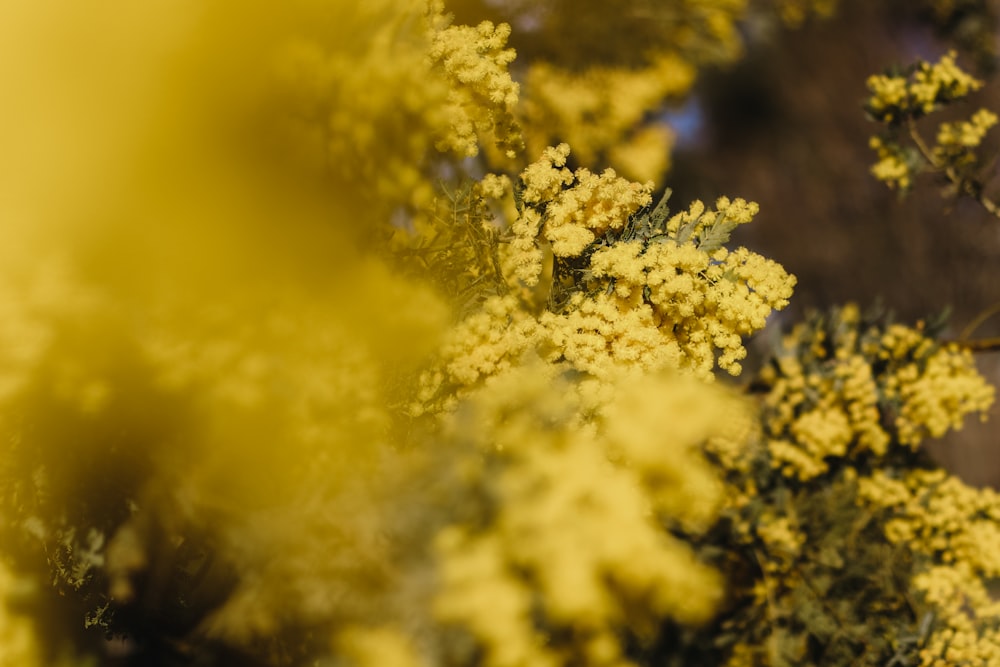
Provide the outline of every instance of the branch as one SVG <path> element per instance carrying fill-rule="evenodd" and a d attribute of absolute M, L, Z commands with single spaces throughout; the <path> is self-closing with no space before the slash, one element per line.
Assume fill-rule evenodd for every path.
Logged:
<path fill-rule="evenodd" d="M 947 178 L 956 188 L 958 192 L 969 196 L 979 203 L 986 211 L 995 217 L 1000 218 L 1000 206 L 983 193 L 984 186 L 979 181 L 962 177 L 947 162 L 943 163 L 936 158 L 917 130 L 915 120 L 911 117 L 906 120 L 909 135 L 922 156 L 934 170 L 944 173 Z"/>

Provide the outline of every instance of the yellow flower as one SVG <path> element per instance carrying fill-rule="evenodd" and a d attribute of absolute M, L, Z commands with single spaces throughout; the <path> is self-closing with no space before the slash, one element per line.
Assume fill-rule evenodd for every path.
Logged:
<path fill-rule="evenodd" d="M 870 147 L 878 152 L 878 162 L 871 167 L 871 173 L 879 180 L 884 182 L 890 187 L 897 187 L 903 190 L 909 189 L 912 184 L 913 175 L 911 167 L 898 145 L 887 143 L 877 137 L 872 137 L 869 143 Z"/>
<path fill-rule="evenodd" d="M 997 115 L 985 109 L 980 109 L 967 121 L 962 121 L 951 123 L 942 123 L 939 127 L 937 138 L 937 144 L 934 148 L 934 154 L 937 160 L 955 166 L 971 164 L 976 163 L 976 157 L 974 151 L 981 143 L 986 134 L 998 121 Z"/>

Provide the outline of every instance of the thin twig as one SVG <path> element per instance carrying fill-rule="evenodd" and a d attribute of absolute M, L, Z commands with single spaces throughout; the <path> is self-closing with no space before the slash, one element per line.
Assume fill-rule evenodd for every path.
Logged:
<path fill-rule="evenodd" d="M 983 323 L 996 314 L 1000 313 L 1000 302 L 999 302 L 979 313 L 962 331 L 959 336 L 959 340 L 965 340 L 969 338 L 975 330 L 979 328 Z"/>

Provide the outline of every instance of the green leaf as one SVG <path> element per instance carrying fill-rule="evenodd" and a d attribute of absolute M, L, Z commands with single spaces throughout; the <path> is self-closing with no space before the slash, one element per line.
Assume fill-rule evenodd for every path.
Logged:
<path fill-rule="evenodd" d="M 675 240 L 678 245 L 682 245 L 690 240 L 695 230 L 701 219 L 700 217 L 692 220 L 685 224 L 678 231 Z"/>
<path fill-rule="evenodd" d="M 698 236 L 697 244 L 700 250 L 710 253 L 720 248 L 730 240 L 730 236 L 732 232 L 739 224 L 728 217 L 721 217 L 715 223 L 702 229 Z"/>
<path fill-rule="evenodd" d="M 669 213 L 668 201 L 672 194 L 672 189 L 667 188 L 660 200 L 652 212 L 648 215 L 648 224 L 651 230 L 662 230 Z"/>

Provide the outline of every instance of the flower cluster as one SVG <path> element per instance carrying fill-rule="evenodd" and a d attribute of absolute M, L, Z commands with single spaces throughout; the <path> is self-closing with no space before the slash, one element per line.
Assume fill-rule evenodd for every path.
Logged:
<path fill-rule="evenodd" d="M 890 512 L 891 517 L 886 524 L 886 535 L 893 543 L 904 543 L 943 564 L 965 563 L 976 572 L 990 578 L 1000 576 L 1000 495 L 989 489 L 974 489 L 943 470 L 918 470 L 905 473 L 901 478 L 892 477 L 886 471 L 876 471 L 869 477 L 859 479 L 859 500 Z"/>
<path fill-rule="evenodd" d="M 980 145 L 988 130 L 998 123 L 997 114 L 985 109 L 980 109 L 967 121 L 962 121 L 951 123 L 942 123 L 939 127 L 937 138 L 937 144 L 934 148 L 934 158 L 940 162 L 960 165 L 965 165 L 976 160 L 975 149 Z"/>
<path fill-rule="evenodd" d="M 409 409 L 412 415 L 454 406 L 456 398 L 493 375 L 518 365 L 529 351 L 552 363 L 565 363 L 596 378 L 613 377 L 619 369 L 628 367 L 649 372 L 664 369 L 680 369 L 702 378 L 710 378 L 715 362 L 715 346 L 722 347 L 723 340 L 732 345 L 727 354 L 740 354 L 743 350 L 740 337 L 710 339 L 693 336 L 683 338 L 663 325 L 663 319 L 652 305 L 627 301 L 616 295 L 600 294 L 590 297 L 575 293 L 560 314 L 546 311 L 536 318 L 520 307 L 514 296 L 490 297 L 479 310 L 465 319 L 448 332 L 440 352 L 440 361 L 421 375 L 421 389 Z M 689 321 L 697 322 L 693 314 Z"/>
<path fill-rule="evenodd" d="M 606 280 L 621 304 L 648 305 L 659 328 L 670 332 L 691 367 L 699 374 L 707 376 L 715 364 L 715 350 L 720 351 L 718 366 L 736 376 L 742 369 L 738 361 L 745 356 L 742 337 L 762 328 L 770 312 L 785 306 L 794 282 L 778 264 L 742 248 L 731 252 L 724 248 L 712 249 L 699 234 L 705 227 L 696 226 L 690 241 L 681 243 L 670 238 L 649 244 L 638 241 L 624 242 L 595 251 L 591 258 L 591 267 L 594 277 Z M 739 212 L 730 220 L 739 221 L 738 214 L 749 211 L 743 202 L 730 206 L 728 200 L 720 199 L 718 212 L 705 216 L 713 221 L 730 216 L 729 209 L 738 208 Z M 668 222 L 667 229 L 675 233 L 685 213 Z M 692 210 L 704 209 L 698 202 Z"/>
<path fill-rule="evenodd" d="M 422 207 L 427 204 L 433 193 L 434 176 L 429 171 L 428 156 L 440 152 L 439 159 L 458 160 L 478 153 L 480 141 L 493 144 L 508 154 L 523 146 L 515 113 L 520 89 L 507 70 L 516 53 L 505 46 L 511 29 L 506 24 L 452 25 L 441 2 L 392 1 L 372 8 L 344 10 L 337 35 L 287 38 L 274 49 L 269 69 L 271 97 L 266 103 L 277 111 L 266 132 L 280 134 L 271 141 L 298 161 L 369 197 L 369 205 Z"/>
<path fill-rule="evenodd" d="M 788 333 L 774 358 L 748 386 L 761 393 L 759 431 L 736 448 L 724 442 L 710 442 L 707 450 L 726 475 L 727 491 L 723 513 L 727 544 L 740 544 L 750 574 L 735 583 L 733 612 L 721 620 L 727 665 L 848 663 L 893 661 L 939 667 L 948 664 L 992 664 L 1000 608 L 989 599 L 984 582 L 1000 573 L 999 495 L 969 488 L 942 470 L 929 470 L 917 447 L 921 440 L 960 426 L 965 415 L 989 408 L 993 391 L 977 373 L 967 351 L 931 338 L 926 325 L 915 328 L 889 323 L 880 314 L 863 315 L 852 304 L 823 316 L 814 315 Z"/>
<path fill-rule="evenodd" d="M 609 231 L 622 229 L 632 213 L 651 202 L 652 183 L 640 184 L 621 178 L 611 169 L 595 174 L 584 168 L 572 172 L 566 165 L 569 154 L 569 146 L 561 143 L 558 147 L 546 149 L 541 159 L 524 170 L 521 177 L 523 188 L 521 195 L 523 210 L 521 218 L 513 224 L 515 243 L 524 253 L 520 274 L 527 283 L 536 282 L 542 270 L 540 253 L 535 250 L 540 241 L 548 242 L 555 257 L 575 257 Z"/>
<path fill-rule="evenodd" d="M 948 429 L 958 429 L 967 415 L 978 412 L 983 418 L 994 400 L 995 391 L 977 371 L 971 352 L 954 344 L 937 347 L 917 332 L 897 325 L 888 328 L 883 337 L 879 357 L 895 366 L 891 374 L 887 374 L 882 385 L 884 401 L 900 407 L 894 425 L 896 432 L 895 436 L 901 444 L 915 447 L 927 437 L 941 437 Z"/>
<path fill-rule="evenodd" d="M 542 13 L 534 3 L 517 0 L 489 6 L 492 14 L 513 25 L 531 24 L 531 29 L 521 32 L 517 46 L 535 57 L 524 63 L 522 101 L 519 115 L 529 155 L 538 155 L 546 146 L 565 141 L 573 146 L 578 164 L 599 172 L 608 166 L 634 181 L 661 180 L 669 166 L 675 132 L 657 112 L 665 104 L 683 98 L 692 88 L 700 67 L 733 61 L 743 50 L 738 22 L 748 14 L 747 0 L 689 0 L 683 4 L 625 5 L 613 8 L 596 0 L 553 0 Z"/>
<path fill-rule="evenodd" d="M 914 448 L 926 437 L 941 437 L 949 428 L 959 429 L 966 415 L 977 412 L 983 415 L 992 403 L 994 390 L 977 372 L 970 353 L 954 345 L 940 345 L 916 330 L 896 324 L 886 326 L 862 319 L 856 307 L 850 305 L 826 318 L 817 317 L 796 327 L 783 342 L 782 349 L 771 365 L 762 371 L 758 380 L 768 393 L 764 400 L 764 425 L 773 464 L 788 475 L 808 480 L 827 472 L 831 460 L 841 460 L 866 454 L 883 457 L 892 443 Z"/>
<path fill-rule="evenodd" d="M 930 569 L 914 578 L 913 583 L 915 589 L 923 594 L 927 604 L 936 610 L 942 619 L 927 639 L 919 651 L 920 667 L 949 667 L 953 665 L 992 665 L 1000 662 L 1000 608 L 983 582 L 982 575 L 962 567 L 941 566 Z"/>
<path fill-rule="evenodd" d="M 867 112 L 878 122 L 896 123 L 930 113 L 940 107 L 965 97 L 982 86 L 982 82 L 969 75 L 956 64 L 956 53 L 948 52 L 937 63 L 919 62 L 908 75 L 872 75 L 866 83 L 871 94 L 866 103 Z"/>
<path fill-rule="evenodd" d="M 441 363 L 421 373 L 420 388 L 407 410 L 415 417 L 428 411 L 454 408 L 461 388 L 474 387 L 484 379 L 509 370 L 519 364 L 524 354 L 536 346 L 539 336 L 539 327 L 536 319 L 520 308 L 514 296 L 495 296 L 487 299 L 479 310 L 458 323 L 448 331 L 440 349 Z"/>
<path fill-rule="evenodd" d="M 575 293 L 561 313 L 546 312 L 539 318 L 545 333 L 543 348 L 549 351 L 548 359 L 555 361 L 565 360 L 574 367 L 598 377 L 606 377 L 619 367 L 628 366 L 653 371 L 666 368 L 679 369 L 685 367 L 685 353 L 677 339 L 662 331 L 652 307 L 645 304 L 628 303 L 613 295 L 599 294 L 591 298 Z"/>
<path fill-rule="evenodd" d="M 724 245 L 734 227 L 752 221 L 758 206 L 740 199 L 719 198 L 713 210 L 696 200 L 688 209 L 668 218 L 665 201 L 653 211 L 648 208 L 650 186 L 629 182 L 608 171 L 598 177 L 584 168 L 572 173 L 565 165 L 569 149 L 564 145 L 549 150 L 521 174 L 521 186 L 513 193 L 520 212 L 510 226 L 509 248 L 504 263 L 512 281 L 549 289 L 547 309 L 535 315 L 517 292 L 489 298 L 451 331 L 434 368 L 424 372 L 420 397 L 410 410 L 420 414 L 431 404 L 473 386 L 491 374 L 512 367 L 528 350 L 553 363 L 564 362 L 595 377 L 607 377 L 623 366 L 653 371 L 665 368 L 679 369 L 709 380 L 716 365 L 736 376 L 741 370 L 739 360 L 746 356 L 742 338 L 762 328 L 771 312 L 786 306 L 795 280 L 776 263 L 742 248 L 730 251 Z M 547 251 L 551 253 L 551 285 L 541 284 Z M 496 182 L 489 192 L 501 195 L 505 189 Z"/>
<path fill-rule="evenodd" d="M 512 78 L 507 69 L 516 56 L 513 49 L 504 48 L 510 33 L 510 26 L 506 24 L 495 25 L 485 20 L 476 27 L 449 25 L 440 12 L 435 21 L 437 29 L 432 36 L 429 53 L 432 62 L 439 63 L 451 81 L 446 110 L 450 119 L 451 131 L 437 147 L 441 150 L 454 150 L 467 156 L 475 156 L 478 152 L 480 137 L 490 137 L 512 157 L 521 146 L 520 130 L 514 115 L 519 96 L 519 86 Z M 437 2 L 438 12 L 443 11 L 443 3 Z"/>
<path fill-rule="evenodd" d="M 871 168 L 871 172 L 878 180 L 883 182 L 891 188 L 897 188 L 905 192 L 912 186 L 914 176 L 922 165 L 920 155 L 913 149 L 908 149 L 897 142 L 883 137 L 874 136 L 869 139 L 869 147 L 877 152 L 878 161 Z"/>
<path fill-rule="evenodd" d="M 717 573 L 698 562 L 690 546 L 662 529 L 665 524 L 700 534 L 709 527 L 719 508 L 721 488 L 698 447 L 710 435 L 733 435 L 723 415 L 743 409 L 717 389 L 690 380 L 656 375 L 619 384 L 597 410 L 597 421 L 580 420 L 589 411 L 571 385 L 553 375 L 554 366 L 528 366 L 495 376 L 451 418 L 451 437 L 473 441 L 474 449 L 455 463 L 469 483 L 487 491 L 482 512 L 443 530 L 437 541 L 443 582 L 434 607 L 438 620 L 464 629 L 483 653 L 482 664 L 491 667 L 522 665 L 632 665 L 625 646 L 643 643 L 660 624 L 671 621 L 691 625 L 708 621 L 723 591 Z"/>
<path fill-rule="evenodd" d="M 526 74 L 524 112 L 524 126 L 532 129 L 528 136 L 528 152 L 536 154 L 558 139 L 565 139 L 573 148 L 577 160 L 584 165 L 609 163 L 631 180 L 660 179 L 667 170 L 674 135 L 669 126 L 659 123 L 641 125 L 645 115 L 665 98 L 677 96 L 691 88 L 695 74 L 694 68 L 675 54 L 658 55 L 646 68 L 634 70 L 622 68 L 595 66 L 581 72 L 562 69 L 546 63 L 535 64 Z M 592 118 L 602 118 L 600 125 L 592 123 Z"/>
<path fill-rule="evenodd" d="M 441 110 L 450 91 L 444 78 L 430 68 L 425 58 L 428 33 L 423 29 L 420 13 L 411 9 L 408 39 L 391 40 L 385 28 L 370 30 L 365 46 L 357 49 L 354 40 L 343 39 L 333 44 L 304 38 L 288 40 L 277 48 L 272 58 L 273 105 L 280 109 L 280 117 L 269 130 L 281 132 L 273 142 L 292 154 L 291 158 L 314 170 L 357 187 L 373 201 L 417 205 L 429 200 L 433 188 L 423 172 L 419 157 L 452 132 L 450 118 Z M 387 113 L 381 91 L 405 90 L 409 93 L 397 100 L 392 113 Z M 408 196 L 401 201 L 399 183 L 410 184 Z M 361 17 L 344 17 L 347 25 Z M 348 105 L 337 102 L 346 99 L 354 101 Z"/>
<path fill-rule="evenodd" d="M 779 559 L 786 562 L 793 561 L 800 553 L 807 538 L 801 529 L 793 524 L 791 517 L 763 517 L 755 532 L 768 553 L 776 558 L 764 562 L 769 566 L 774 567 L 775 561 Z"/>
<path fill-rule="evenodd" d="M 895 477 L 881 470 L 859 480 L 858 502 L 883 514 L 886 538 L 892 543 L 905 545 L 922 556 L 911 583 L 934 620 L 920 653 L 921 666 L 934 667 L 956 664 L 993 664 L 1000 656 L 1000 607 L 985 587 L 984 580 L 1000 576 L 1000 495 L 990 490 L 971 488 L 942 470 L 918 470 Z"/>

